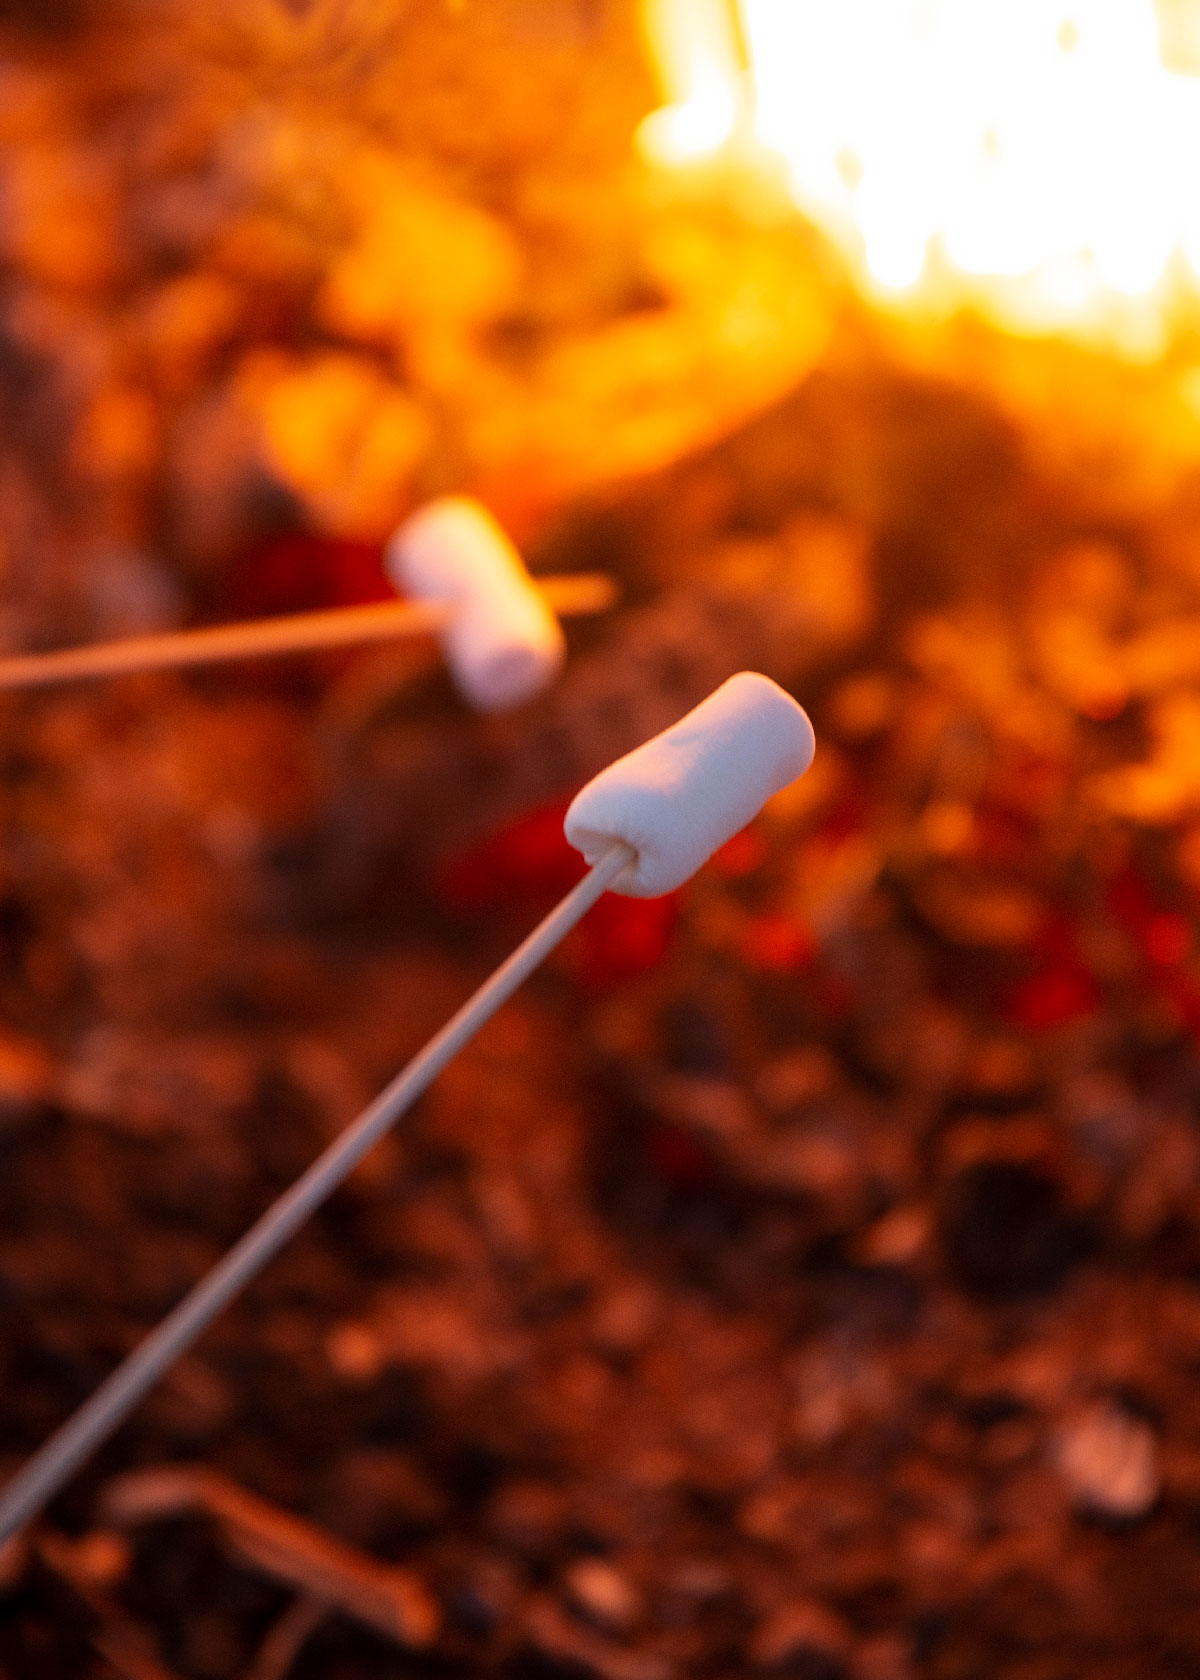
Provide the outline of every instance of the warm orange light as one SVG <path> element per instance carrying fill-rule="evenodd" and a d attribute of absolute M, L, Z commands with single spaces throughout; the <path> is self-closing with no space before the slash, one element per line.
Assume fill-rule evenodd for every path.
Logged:
<path fill-rule="evenodd" d="M 1013 327 L 1123 326 L 1143 343 L 1168 294 L 1200 283 L 1200 78 L 1200 0 L 786 0 L 646 0 L 647 25 L 671 103 L 649 119 L 640 136 L 644 153 L 660 164 L 695 161 L 725 148 L 781 159 L 794 201 L 836 239 L 872 292 L 933 300 L 976 296 Z"/>

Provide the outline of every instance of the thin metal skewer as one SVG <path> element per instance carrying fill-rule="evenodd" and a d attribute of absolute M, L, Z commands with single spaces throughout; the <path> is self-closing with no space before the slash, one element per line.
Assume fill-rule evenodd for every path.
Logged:
<path fill-rule="evenodd" d="M 418 637 L 435 633 L 451 620 L 453 609 L 441 603 L 395 600 L 194 629 L 161 633 L 53 651 L 0 657 L 0 690 L 38 687 L 52 684 L 344 646 Z M 559 617 L 601 613 L 613 605 L 617 592 L 614 581 L 604 574 L 568 574 L 535 580 L 552 611 Z"/>
<path fill-rule="evenodd" d="M 61 1489 L 73 1473 L 115 1430 L 161 1376 L 330 1195 L 371 1147 L 390 1129 L 474 1035 L 602 895 L 636 854 L 620 843 L 605 855 L 396 1077 L 381 1095 L 340 1135 L 29 1460 L 0 1494 L 0 1545 L 4 1544 Z"/>

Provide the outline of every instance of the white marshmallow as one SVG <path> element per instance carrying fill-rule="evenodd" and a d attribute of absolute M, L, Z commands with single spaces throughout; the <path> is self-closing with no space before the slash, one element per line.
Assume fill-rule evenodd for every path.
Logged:
<path fill-rule="evenodd" d="M 764 675 L 744 672 L 730 678 L 679 722 L 606 768 L 582 789 L 568 809 L 564 827 L 568 841 L 593 865 L 617 842 L 624 842 L 639 854 L 610 889 L 633 897 L 654 897 L 670 892 L 687 880 L 718 848 L 745 826 L 771 796 L 808 770 L 814 754 L 814 736 L 807 714 L 791 697 Z"/>
<path fill-rule="evenodd" d="M 443 649 L 454 680 L 466 699 L 481 711 L 494 711 L 520 706 L 541 691 L 556 676 L 566 654 L 562 631 L 509 539 L 485 508 L 468 497 L 440 498 L 424 506 L 396 530 L 385 549 L 384 566 L 396 589 L 419 599 L 450 604 L 454 616 L 442 633 Z"/>

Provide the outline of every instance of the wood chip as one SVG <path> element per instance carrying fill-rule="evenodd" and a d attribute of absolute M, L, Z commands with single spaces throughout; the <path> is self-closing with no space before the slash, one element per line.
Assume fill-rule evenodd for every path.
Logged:
<path fill-rule="evenodd" d="M 578 1670 L 599 1680 L 670 1680 L 672 1668 L 666 1660 L 654 1653 L 623 1648 L 572 1622 L 551 1598 L 538 1598 L 531 1603 L 526 1622 L 526 1631 L 533 1646 L 553 1662 Z"/>
<path fill-rule="evenodd" d="M 18 1534 L 0 1547 L 0 1596 L 18 1589 L 24 1577 L 28 1558 L 28 1546 L 26 1538 L 23 1534 Z"/>
<path fill-rule="evenodd" d="M 176 1680 L 176 1676 L 161 1663 L 152 1636 L 97 1585 L 88 1558 L 88 1537 L 78 1542 L 48 1532 L 38 1539 L 35 1550 L 40 1561 L 71 1588 L 96 1619 L 97 1623 L 91 1634 L 91 1643 L 123 1680 Z"/>

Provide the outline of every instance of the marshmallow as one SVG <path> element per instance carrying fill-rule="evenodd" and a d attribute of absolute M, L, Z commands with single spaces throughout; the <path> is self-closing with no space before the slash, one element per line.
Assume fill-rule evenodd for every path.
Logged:
<path fill-rule="evenodd" d="M 789 695 L 764 675 L 744 672 L 730 678 L 679 722 L 606 768 L 582 789 L 568 809 L 564 827 L 568 841 L 593 865 L 618 841 L 631 846 L 639 855 L 615 880 L 610 890 L 634 897 L 652 897 L 671 892 L 689 878 L 719 847 L 745 826 L 771 796 L 808 770 L 814 754 L 814 736 L 807 714 Z"/>
<path fill-rule="evenodd" d="M 384 566 L 395 588 L 418 599 L 449 604 L 454 614 L 442 633 L 443 651 L 457 686 L 470 703 L 482 711 L 506 710 L 530 700 L 552 680 L 562 665 L 566 649 L 561 629 L 505 533 L 481 505 L 467 497 L 446 497 L 425 505 L 396 531 L 385 549 Z"/>

